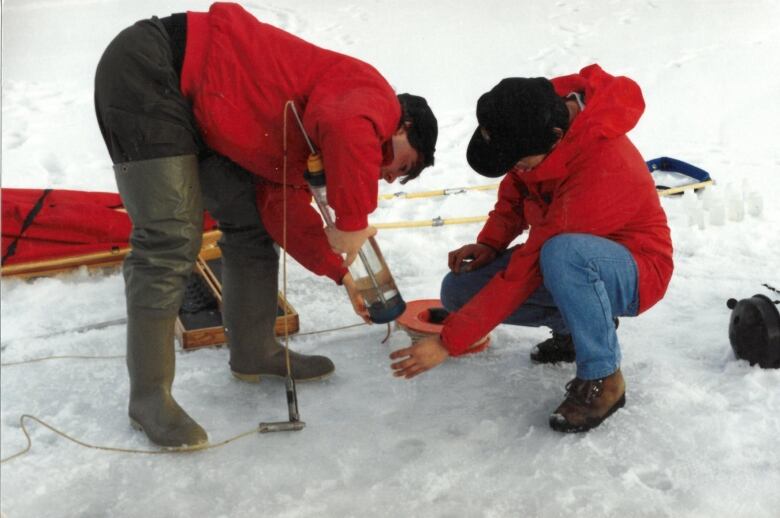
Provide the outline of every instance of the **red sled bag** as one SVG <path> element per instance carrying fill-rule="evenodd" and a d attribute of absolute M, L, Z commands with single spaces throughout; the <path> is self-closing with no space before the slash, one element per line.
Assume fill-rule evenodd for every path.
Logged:
<path fill-rule="evenodd" d="M 119 195 L 114 193 L 51 189 L 25 189 L 5 188 L 0 190 L 2 201 L 2 266 L 96 253 L 117 251 L 127 247 L 132 226 L 129 216 L 125 212 Z M 204 220 L 204 230 L 215 228 L 215 221 L 206 214 Z"/>
<path fill-rule="evenodd" d="M 118 194 L 113 193 L 44 189 L 1 189 L 0 194 L 2 198 L 2 265 L 106 251 L 126 247 L 132 226 L 128 216 L 122 209 L 122 202 Z"/>

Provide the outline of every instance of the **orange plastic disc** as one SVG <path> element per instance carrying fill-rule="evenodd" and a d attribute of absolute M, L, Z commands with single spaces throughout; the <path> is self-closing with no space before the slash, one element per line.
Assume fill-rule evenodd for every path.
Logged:
<path fill-rule="evenodd" d="M 421 299 L 407 302 L 405 312 L 396 320 L 401 326 L 413 332 L 423 334 L 438 334 L 441 332 L 443 325 L 429 322 L 430 314 L 430 309 L 443 307 L 439 299 Z"/>
<path fill-rule="evenodd" d="M 431 309 L 442 308 L 441 300 L 437 299 L 419 299 L 421 300 L 408 301 L 404 312 L 397 320 L 398 324 L 413 336 L 432 335 L 440 335 L 444 324 L 430 323 Z M 476 344 L 469 349 L 466 353 L 476 353 L 484 350 L 490 345 L 490 336 L 488 335 L 484 340 Z"/>

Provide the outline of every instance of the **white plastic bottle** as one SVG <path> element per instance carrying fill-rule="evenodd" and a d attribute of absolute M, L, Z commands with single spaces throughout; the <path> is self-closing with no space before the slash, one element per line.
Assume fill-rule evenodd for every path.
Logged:
<path fill-rule="evenodd" d="M 758 190 L 754 190 L 747 193 L 745 197 L 745 203 L 747 212 L 750 216 L 754 217 L 758 217 L 762 214 L 763 210 L 763 196 Z"/>
<path fill-rule="evenodd" d="M 728 219 L 735 222 L 743 221 L 745 212 L 744 203 L 742 194 L 732 185 L 728 185 L 726 192 L 726 210 Z"/>

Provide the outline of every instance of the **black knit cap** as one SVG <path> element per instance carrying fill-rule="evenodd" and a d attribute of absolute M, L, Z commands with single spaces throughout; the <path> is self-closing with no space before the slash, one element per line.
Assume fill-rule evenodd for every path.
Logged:
<path fill-rule="evenodd" d="M 407 134 L 410 145 L 422 156 L 422 166 L 418 171 L 412 172 L 409 179 L 418 176 L 423 168 L 434 164 L 434 155 L 438 132 L 438 125 L 437 120 L 425 98 L 407 93 L 397 95 L 402 111 L 401 124 L 408 123 Z"/>
<path fill-rule="evenodd" d="M 564 102 L 556 93 L 551 82 L 545 78 L 505 78 L 492 89 L 480 97 L 477 104 L 477 117 L 479 125 L 472 137 L 467 150 L 467 160 L 471 167 L 481 175 L 489 177 L 499 177 L 508 171 L 522 158 L 533 155 L 548 153 L 559 136 L 552 129 L 556 127 L 566 131 L 568 124 L 568 112 Z"/>

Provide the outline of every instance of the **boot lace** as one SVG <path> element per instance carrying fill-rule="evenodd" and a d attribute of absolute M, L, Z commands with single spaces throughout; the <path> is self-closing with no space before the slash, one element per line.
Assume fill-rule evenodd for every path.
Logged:
<path fill-rule="evenodd" d="M 603 379 L 593 380 L 584 380 L 576 378 L 567 383 L 565 387 L 566 391 L 566 399 L 569 399 L 580 404 L 588 405 L 601 395 L 603 388 Z"/>

